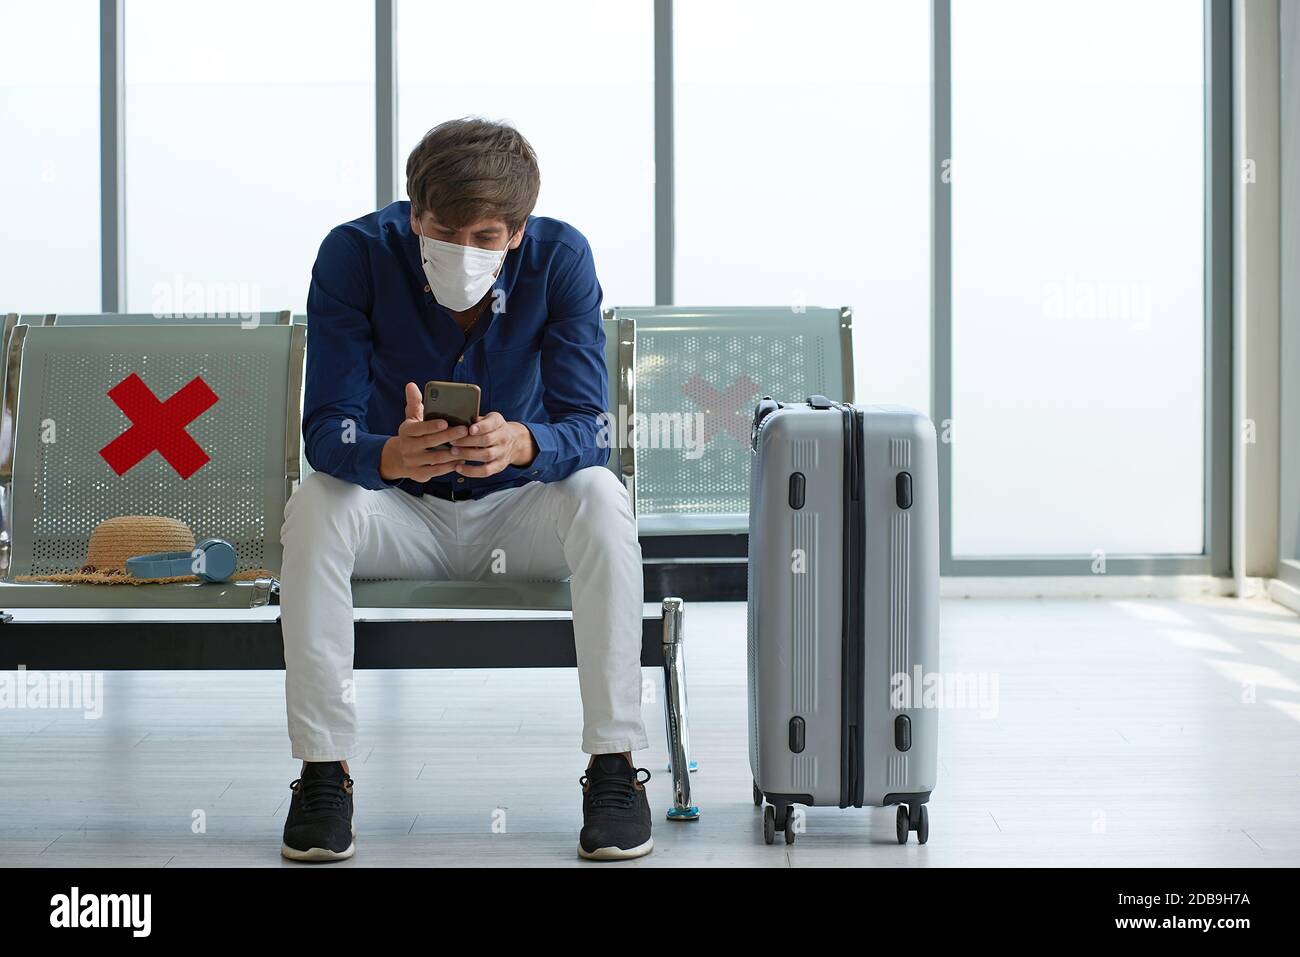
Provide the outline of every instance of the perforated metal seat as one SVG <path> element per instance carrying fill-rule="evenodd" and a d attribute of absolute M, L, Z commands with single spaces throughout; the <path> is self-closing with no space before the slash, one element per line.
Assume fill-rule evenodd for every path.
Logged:
<path fill-rule="evenodd" d="M 56 326 L 16 326 L 11 332 L 6 376 L 5 415 L 15 426 L 1 476 L 7 488 L 10 547 L 0 607 L 248 607 L 267 602 L 271 583 L 150 585 L 148 590 L 129 586 L 28 584 L 14 581 L 17 576 L 74 572 L 84 561 L 90 533 L 100 521 L 118 515 L 159 514 L 186 521 L 198 539 L 220 536 L 236 546 L 239 570 L 266 569 L 277 575 L 281 559 L 279 536 L 284 506 L 298 479 L 299 398 L 305 330 L 288 325 L 260 325 L 255 328 L 210 324 Z M 198 376 L 217 395 L 217 403 L 184 427 L 209 459 L 186 479 L 156 450 L 118 475 L 100 451 L 133 424 L 106 393 L 133 373 L 163 402 Z"/>
<path fill-rule="evenodd" d="M 58 313 L 23 315 L 13 313 L 6 315 L 3 346 L 7 347 L 8 332 L 17 324 L 37 326 L 61 325 L 68 326 L 179 325 L 237 325 L 247 328 L 260 325 L 287 325 L 298 319 L 287 310 L 272 312 L 206 314 L 103 313 L 81 314 Z"/>
<path fill-rule="evenodd" d="M 0 584 L 0 607 L 235 607 L 266 603 L 271 583 L 211 585 L 179 584 L 152 585 L 146 590 L 117 586 L 15 582 L 14 576 L 74 571 L 83 561 L 90 532 L 98 521 L 117 514 L 162 513 L 186 520 L 199 538 L 214 534 L 232 541 L 240 556 L 240 568 L 264 567 L 278 574 L 282 509 L 302 467 L 298 437 L 304 325 L 283 326 L 282 314 L 266 314 L 278 320 L 245 330 L 227 323 L 161 323 L 157 329 L 78 316 L 56 334 L 62 320 L 38 327 L 17 325 L 7 366 L 13 384 L 6 421 L 17 421 L 18 438 L 3 467 L 12 528 L 7 576 Z M 129 423 L 105 393 L 133 369 L 147 366 L 162 378 L 145 382 L 163 399 L 197 374 L 230 399 L 194 421 L 189 433 L 207 450 L 214 441 L 231 456 L 218 456 L 185 481 L 156 453 L 119 479 L 97 452 Z M 415 581 L 356 581 L 353 600 L 357 607 L 571 610 L 569 582 L 495 583 Z M 604 321 L 611 407 L 631 403 L 632 322 Z M 223 386 L 245 364 L 253 379 L 294 400 L 275 411 L 270 404 L 253 403 L 243 387 L 232 394 Z M 44 443 L 39 435 L 40 423 L 49 421 L 57 432 L 60 422 L 75 422 L 74 441 Z M 614 447 L 607 466 L 629 484 L 634 463 L 626 450 Z M 35 381 L 57 383 L 71 374 L 77 376 L 74 388 L 36 390 Z M 269 373 L 285 363 L 290 339 L 295 351 L 292 384 L 287 366 L 277 378 Z M 233 334 L 259 334 L 258 346 Z M 264 331 L 278 329 L 275 346 L 267 341 Z"/>
<path fill-rule="evenodd" d="M 606 311 L 607 319 L 630 318 L 636 323 L 635 408 L 624 413 L 642 432 L 635 453 L 636 497 L 640 532 L 644 535 L 744 533 L 748 528 L 749 434 L 755 402 L 764 394 L 787 401 L 817 394 L 852 401 L 851 309 L 808 308 L 798 313 L 788 307 L 659 307 L 618 307 Z"/>
<path fill-rule="evenodd" d="M 354 605 L 360 608 L 410 609 L 529 610 L 569 612 L 572 608 L 569 582 L 473 582 L 394 580 L 353 581 Z"/>

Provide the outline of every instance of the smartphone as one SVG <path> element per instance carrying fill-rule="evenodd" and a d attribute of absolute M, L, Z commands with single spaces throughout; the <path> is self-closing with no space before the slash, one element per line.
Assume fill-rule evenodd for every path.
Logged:
<path fill-rule="evenodd" d="M 424 389 L 424 420 L 445 419 L 450 427 L 470 425 L 478 418 L 481 390 L 476 384 L 458 382 L 428 381 Z M 448 447 L 447 442 L 432 448 L 443 449 Z"/>

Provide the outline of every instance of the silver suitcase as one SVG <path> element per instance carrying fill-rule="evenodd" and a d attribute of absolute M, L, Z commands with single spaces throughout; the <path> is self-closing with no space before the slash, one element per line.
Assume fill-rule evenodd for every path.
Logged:
<path fill-rule="evenodd" d="M 748 582 L 748 656 L 749 743 L 755 805 L 764 805 L 764 838 L 771 844 L 780 830 L 791 844 L 796 831 L 794 805 L 853 807 L 898 805 L 896 825 L 900 844 L 915 830 L 920 844 L 928 840 L 928 802 L 937 774 L 937 714 L 921 697 L 923 677 L 938 670 L 939 526 L 936 439 L 933 423 L 918 411 L 896 406 L 850 406 L 814 396 L 804 403 L 779 403 L 765 397 L 756 408 L 752 433 Z"/>

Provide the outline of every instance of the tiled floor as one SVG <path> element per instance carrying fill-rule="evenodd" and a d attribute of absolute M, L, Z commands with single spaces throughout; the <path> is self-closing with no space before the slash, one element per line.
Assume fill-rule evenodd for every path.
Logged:
<path fill-rule="evenodd" d="M 1089 865 L 1300 865 L 1300 618 L 1267 601 L 953 600 L 942 607 L 943 669 L 996 679 L 997 698 L 980 708 L 942 714 L 940 771 L 927 846 L 895 844 L 892 809 L 807 811 L 796 845 L 764 846 L 747 763 L 743 604 L 691 604 L 687 620 L 695 797 L 703 816 L 692 824 L 656 820 L 656 853 L 630 866 L 725 864 L 766 866 Z M 281 673 L 134 673 L 106 673 L 102 717 L 91 721 L 72 711 L 0 709 L 0 865 L 283 866 L 279 837 L 296 763 L 288 756 Z M 443 864 L 629 866 L 580 864 L 574 852 L 580 819 L 577 673 L 565 671 L 362 672 L 357 685 L 367 752 L 352 765 L 357 784 L 358 854 L 344 866 Z M 655 776 L 649 788 L 658 819 L 670 800 L 658 699 L 644 708 L 654 747 L 637 757 Z"/>

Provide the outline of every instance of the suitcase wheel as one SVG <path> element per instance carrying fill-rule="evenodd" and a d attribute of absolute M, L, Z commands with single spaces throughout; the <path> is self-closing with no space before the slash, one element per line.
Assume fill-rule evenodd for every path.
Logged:
<path fill-rule="evenodd" d="M 785 843 L 792 846 L 795 842 L 794 810 L 792 805 L 784 805 L 778 808 L 770 803 L 763 806 L 763 827 L 765 843 L 770 845 L 775 843 L 777 831 L 783 832 Z M 755 784 L 754 789 L 755 803 L 763 803 L 763 794 Z"/>
<path fill-rule="evenodd" d="M 908 806 L 900 804 L 897 811 L 896 820 L 896 832 L 898 843 L 903 845 L 907 842 L 909 831 L 913 830 L 917 832 L 918 843 L 924 845 L 928 840 L 929 823 L 928 809 L 925 804 L 921 804 L 916 807 L 914 814 L 909 812 Z"/>

